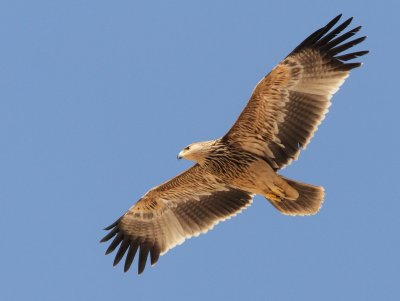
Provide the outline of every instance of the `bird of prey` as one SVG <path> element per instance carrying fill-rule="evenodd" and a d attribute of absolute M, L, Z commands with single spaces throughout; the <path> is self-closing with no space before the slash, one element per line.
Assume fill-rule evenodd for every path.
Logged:
<path fill-rule="evenodd" d="M 358 62 L 347 62 L 368 53 L 368 51 L 344 52 L 365 40 L 365 36 L 348 40 L 360 30 L 360 26 L 341 34 L 351 23 L 352 17 L 335 27 L 341 17 L 340 14 L 323 27 L 314 32 L 301 43 L 268 74 L 257 84 L 246 106 L 230 130 L 221 138 L 209 141 L 193 143 L 183 149 L 178 156 L 196 162 L 193 166 L 179 175 L 160 185 L 151 189 L 114 223 L 105 229 L 110 231 L 100 242 L 105 242 L 114 237 L 105 254 L 109 254 L 119 246 L 113 265 L 117 265 L 126 253 L 124 271 L 129 269 L 138 250 L 138 274 L 142 273 L 149 257 L 152 266 L 156 263 L 161 255 L 190 237 L 205 233 L 218 223 L 234 216 L 250 205 L 254 196 L 258 194 L 264 196 L 277 210 L 286 215 L 312 215 L 318 212 L 324 200 L 324 191 L 323 187 L 303 183 L 283 177 L 276 172 L 298 158 L 300 150 L 305 148 L 328 110 L 331 98 L 343 83 L 352 69 L 362 65 Z"/>

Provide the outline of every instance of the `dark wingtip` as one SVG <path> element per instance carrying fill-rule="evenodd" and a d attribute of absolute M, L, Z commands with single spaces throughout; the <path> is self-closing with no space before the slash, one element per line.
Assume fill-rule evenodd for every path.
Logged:
<path fill-rule="evenodd" d="M 367 50 L 363 51 L 361 51 L 345 54 L 346 55 L 335 56 L 336 59 L 342 61 L 347 61 L 356 58 L 360 57 L 369 53 L 369 51 Z"/>
<path fill-rule="evenodd" d="M 115 222 L 108 226 L 103 229 L 104 230 L 110 230 L 116 226 L 117 226 L 120 220 L 121 220 L 121 216 L 120 218 L 118 218 Z"/>
<path fill-rule="evenodd" d="M 156 243 L 150 251 L 151 266 L 154 266 L 157 262 L 159 258 L 160 254 L 160 249 Z"/>
<path fill-rule="evenodd" d="M 355 62 L 357 63 L 348 63 L 344 64 L 341 66 L 337 68 L 337 70 L 344 71 L 349 71 L 356 68 L 360 67 L 364 64 L 360 62 Z"/>
<path fill-rule="evenodd" d="M 346 43 L 335 47 L 329 50 L 329 53 L 333 56 L 335 56 L 337 54 L 347 50 L 348 49 L 355 46 L 355 45 L 359 44 L 364 41 L 367 37 L 368 36 L 362 36 L 364 37 L 357 38 Z"/>
<path fill-rule="evenodd" d="M 120 231 L 115 238 L 108 248 L 105 253 L 105 255 L 107 255 L 115 250 L 115 248 L 119 245 L 123 238 L 123 235 Z"/>
<path fill-rule="evenodd" d="M 332 23 L 333 23 L 332 26 L 338 22 L 342 16 L 343 14 L 341 13 L 339 14 L 331 20 L 328 24 L 328 25 Z"/>
<path fill-rule="evenodd" d="M 127 255 L 125 261 L 124 268 L 124 272 L 127 272 L 130 268 L 136 254 L 139 245 L 135 241 L 131 241 Z"/>
<path fill-rule="evenodd" d="M 122 217 L 121 217 L 109 226 L 104 229 L 111 231 L 99 241 L 102 243 L 108 241 L 112 238 L 114 238 L 105 252 L 105 256 L 111 253 L 119 246 L 119 248 L 116 254 L 113 263 L 113 267 L 120 263 L 125 255 L 124 272 L 127 272 L 130 268 L 134 260 L 136 254 L 139 250 L 138 267 L 138 273 L 139 275 L 143 273 L 145 269 L 148 257 L 150 257 L 150 261 L 152 266 L 158 261 L 161 251 L 159 244 L 155 241 L 150 241 L 144 237 L 137 236 L 133 233 L 128 233 L 121 228 L 120 221 Z"/>
<path fill-rule="evenodd" d="M 117 253 L 114 260 L 113 265 L 114 266 L 116 266 L 118 264 L 125 254 L 130 244 L 130 241 L 128 236 L 124 236 L 123 240 Z"/>
<path fill-rule="evenodd" d="M 351 17 L 349 18 L 345 21 L 343 22 L 341 26 L 343 26 L 343 28 L 345 28 L 349 25 L 350 25 L 354 18 L 355 17 Z"/>
<path fill-rule="evenodd" d="M 106 250 L 105 255 L 106 255 L 110 254 L 113 250 L 110 249 L 110 247 Z"/>
<path fill-rule="evenodd" d="M 344 22 L 343 23 L 344 28 L 348 28 L 346 27 L 349 26 L 352 22 L 354 18 L 355 17 L 351 17 L 349 18 Z"/>
<path fill-rule="evenodd" d="M 322 28 L 325 29 L 325 33 L 331 29 L 340 19 L 342 16 L 342 14 L 340 14 L 338 15 L 330 21 L 327 25 Z"/>
<path fill-rule="evenodd" d="M 140 246 L 139 257 L 138 269 L 138 273 L 139 275 L 142 274 L 145 268 L 149 251 L 150 251 L 149 246 L 143 244 L 143 245 Z"/>
<path fill-rule="evenodd" d="M 315 43 L 322 37 L 332 29 L 339 20 L 343 14 L 339 14 L 323 27 L 317 30 L 310 35 L 297 46 L 291 53 L 294 53 L 300 50 L 305 47 L 309 47 Z"/>
<path fill-rule="evenodd" d="M 117 228 L 115 228 L 111 231 L 105 236 L 100 240 L 100 244 L 101 243 L 105 242 L 109 240 L 116 235 L 119 231 L 119 229 Z"/>

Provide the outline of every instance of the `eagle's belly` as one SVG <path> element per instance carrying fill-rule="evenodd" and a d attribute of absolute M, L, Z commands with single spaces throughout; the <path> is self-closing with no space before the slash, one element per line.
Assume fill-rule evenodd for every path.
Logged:
<path fill-rule="evenodd" d="M 238 174 L 237 178 L 232 181 L 232 184 L 236 187 L 257 194 L 265 195 L 276 189 L 276 182 L 280 182 L 279 180 L 280 178 L 270 166 L 262 159 L 258 159 L 257 161 L 247 164 L 245 172 L 239 173 Z"/>
<path fill-rule="evenodd" d="M 266 161 L 260 158 L 253 157 L 250 159 L 238 161 L 236 160 L 228 160 L 221 164 L 221 161 L 212 165 L 210 170 L 213 175 L 219 178 L 223 182 L 235 188 L 256 194 L 262 195 L 269 199 L 291 198 L 295 200 L 298 196 L 298 192 L 293 188 L 279 175 L 278 175 Z"/>

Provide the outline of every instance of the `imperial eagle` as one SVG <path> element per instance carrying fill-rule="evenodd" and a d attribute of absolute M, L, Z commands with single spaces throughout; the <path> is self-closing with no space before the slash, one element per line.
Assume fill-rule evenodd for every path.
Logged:
<path fill-rule="evenodd" d="M 197 162 L 194 166 L 163 184 L 151 189 L 115 222 L 105 229 L 111 231 L 100 241 L 104 242 L 114 238 L 107 250 L 106 255 L 119 247 L 113 265 L 117 265 L 126 253 L 124 270 L 128 271 L 138 251 L 138 273 L 142 273 L 150 254 L 151 265 L 155 264 L 161 255 L 190 237 L 205 233 L 220 222 L 234 216 L 251 204 L 255 194 L 263 195 L 277 210 L 286 215 L 312 215 L 318 212 L 324 200 L 324 191 L 323 187 L 303 183 L 283 177 L 276 172 L 298 157 L 300 150 L 306 147 L 328 110 L 332 96 L 344 82 L 353 68 L 360 67 L 360 62 L 348 62 L 369 52 L 367 51 L 345 52 L 350 48 L 364 41 L 366 36 L 348 40 L 361 30 L 361 25 L 342 34 L 351 22 L 352 17 L 335 27 L 341 16 L 340 14 L 327 24 L 310 35 L 257 84 L 246 106 L 230 130 L 222 137 L 211 141 L 194 143 L 183 149 L 177 157 Z"/>

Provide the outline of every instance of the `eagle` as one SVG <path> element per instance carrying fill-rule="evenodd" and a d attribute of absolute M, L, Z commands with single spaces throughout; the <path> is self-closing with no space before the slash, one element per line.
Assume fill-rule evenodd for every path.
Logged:
<path fill-rule="evenodd" d="M 348 62 L 368 53 L 367 51 L 344 52 L 365 40 L 366 36 L 350 39 L 361 30 L 361 25 L 342 34 L 352 21 L 353 17 L 336 26 L 342 15 L 338 15 L 325 26 L 315 31 L 302 42 L 256 85 L 246 106 L 234 124 L 223 137 L 210 141 L 193 143 L 184 148 L 178 155 L 178 159 L 184 158 L 195 162 L 192 167 L 166 182 L 149 190 L 126 212 L 116 221 L 104 229 L 110 232 L 100 241 L 105 242 L 113 238 L 105 254 L 111 253 L 119 246 L 114 261 L 114 266 L 118 264 L 126 253 L 124 268 L 125 272 L 129 270 L 136 254 L 138 253 L 138 275 L 143 272 L 149 257 L 152 266 L 158 261 L 159 257 L 191 237 L 207 232 L 220 222 L 235 216 L 252 203 L 253 198 L 256 194 L 263 196 L 282 214 L 293 216 L 314 215 L 319 211 L 324 200 L 324 188 L 286 178 L 277 172 L 298 158 L 300 150 L 307 146 L 328 110 L 331 98 L 349 75 L 351 70 L 360 66 L 361 62 Z"/>

